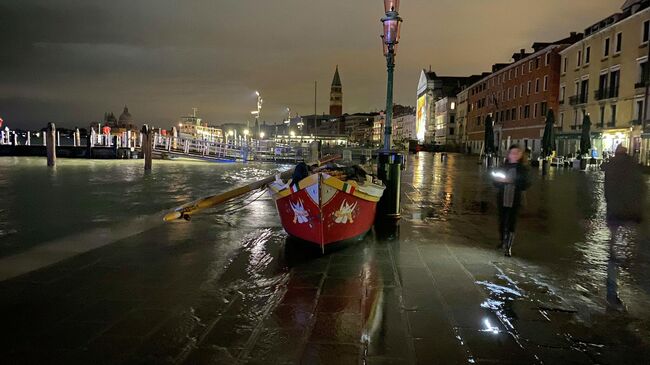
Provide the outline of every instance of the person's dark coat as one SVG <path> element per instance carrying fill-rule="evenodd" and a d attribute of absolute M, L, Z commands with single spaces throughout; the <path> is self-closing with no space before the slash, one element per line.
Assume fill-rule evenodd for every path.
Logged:
<path fill-rule="evenodd" d="M 640 168 L 633 158 L 625 153 L 617 154 L 607 162 L 602 164 L 601 168 L 605 173 L 604 191 L 607 204 L 607 215 L 609 219 L 641 221 L 643 214 L 643 210 L 645 199 L 645 186 L 642 173 Z"/>
<path fill-rule="evenodd" d="M 505 172 L 511 169 L 516 169 L 515 191 L 514 194 L 513 208 L 518 209 L 521 205 L 522 197 L 522 193 L 531 186 L 529 169 L 521 163 L 512 163 L 506 162 L 502 168 Z M 494 183 L 498 190 L 497 198 L 498 206 L 503 208 L 504 194 L 506 183 L 498 182 Z"/>

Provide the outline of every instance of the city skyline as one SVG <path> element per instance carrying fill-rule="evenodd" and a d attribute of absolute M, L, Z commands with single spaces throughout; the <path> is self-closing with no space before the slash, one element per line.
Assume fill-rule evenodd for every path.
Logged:
<path fill-rule="evenodd" d="M 6 46 L 6 55 L 0 62 L 0 67 L 5 71 L 0 79 L 0 117 L 15 128 L 40 128 L 50 120 L 67 127 L 100 120 L 105 112 L 117 112 L 128 104 L 137 123 L 149 122 L 163 126 L 197 106 L 204 120 L 211 122 L 245 122 L 256 105 L 255 89 L 265 97 L 261 120 L 276 121 L 286 116 L 286 107 L 299 114 L 313 114 L 313 82 L 318 80 L 318 113 L 328 111 L 331 76 L 338 64 L 345 89 L 344 113 L 381 110 L 385 99 L 385 61 L 381 55 L 379 35 L 382 4 L 376 1 L 328 3 L 308 3 L 297 0 L 282 1 L 283 5 L 247 1 L 219 4 L 199 0 L 182 7 L 172 2 L 141 1 L 134 4 L 124 1 L 107 4 L 91 1 L 80 5 L 71 1 L 57 2 L 56 7 L 47 1 L 32 0 L 0 5 L 1 40 Z M 430 66 L 436 73 L 461 76 L 488 71 L 492 63 L 507 62 L 515 49 L 528 48 L 535 41 L 552 41 L 566 36 L 571 31 L 580 32 L 595 21 L 618 11 L 622 2 L 605 0 L 573 2 L 570 7 L 556 0 L 513 7 L 508 0 L 494 1 L 488 6 L 480 0 L 458 3 L 450 0 L 433 3 L 423 0 L 403 1 L 400 12 L 405 20 L 397 57 L 395 103 L 414 106 L 419 71 Z"/>

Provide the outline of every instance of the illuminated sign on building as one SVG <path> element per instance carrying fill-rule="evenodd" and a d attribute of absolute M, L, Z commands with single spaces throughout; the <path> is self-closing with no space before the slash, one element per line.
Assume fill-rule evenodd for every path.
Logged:
<path fill-rule="evenodd" d="M 418 98 L 417 102 L 416 121 L 416 135 L 419 142 L 424 142 L 426 129 L 427 110 L 426 99 L 426 93 Z"/>

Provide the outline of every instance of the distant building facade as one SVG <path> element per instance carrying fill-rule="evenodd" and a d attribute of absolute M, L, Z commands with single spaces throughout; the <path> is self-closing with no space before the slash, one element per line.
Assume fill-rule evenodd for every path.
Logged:
<path fill-rule="evenodd" d="M 466 130 L 467 122 L 468 100 L 468 89 L 466 88 L 457 94 L 457 124 L 458 144 L 465 150 L 462 152 L 471 152 L 467 150 L 467 135 Z"/>
<path fill-rule="evenodd" d="M 481 78 L 481 76 L 455 77 L 437 76 L 436 72 L 422 70 L 418 81 L 416 105 L 416 138 L 421 143 L 434 144 L 436 136 L 435 111 L 435 106 L 437 101 L 446 97 L 454 97 L 464 88 Z"/>
<path fill-rule="evenodd" d="M 591 128 L 592 146 L 598 156 L 613 152 L 619 144 L 628 148 L 630 154 L 636 156 L 642 163 L 648 163 L 650 159 L 650 131 L 642 127 L 647 125 L 647 111 L 648 61 L 650 33 L 650 0 L 627 1 L 623 5 L 621 13 L 614 14 L 598 22 L 586 29 L 585 38 L 562 51 L 561 75 L 559 88 L 560 110 L 558 122 L 562 132 L 558 134 L 558 153 L 562 155 L 577 154 L 579 150 L 579 143 L 584 116 L 589 114 L 592 124 Z"/>
<path fill-rule="evenodd" d="M 495 139 L 495 147 L 502 153 L 509 145 L 516 143 L 531 151 L 534 156 L 539 154 L 547 112 L 551 109 L 557 116 L 560 75 L 560 52 L 581 38 L 581 34 L 572 33 L 570 37 L 551 43 L 533 43 L 533 53 L 526 53 L 524 49 L 513 55 L 513 62 L 509 64 L 497 64 L 493 66 L 492 73 L 468 87 L 466 127 L 467 142 L 465 148 L 473 153 L 482 153 L 484 146 L 485 122 L 488 115 L 492 117 Z"/>
<path fill-rule="evenodd" d="M 457 98 L 449 96 L 438 100 L 435 104 L 435 123 L 434 121 L 435 134 L 434 139 L 435 145 L 444 146 L 448 149 L 454 150 L 458 148 L 458 130 L 456 120 L 457 108 Z"/>

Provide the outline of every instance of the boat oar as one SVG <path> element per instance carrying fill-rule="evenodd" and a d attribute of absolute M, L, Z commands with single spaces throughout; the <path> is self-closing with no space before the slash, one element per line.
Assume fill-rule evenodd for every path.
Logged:
<path fill-rule="evenodd" d="M 260 180 L 249 184 L 223 193 L 202 198 L 192 202 L 185 204 L 166 214 L 162 219 L 167 222 L 183 219 L 190 220 L 192 215 L 199 212 L 219 205 L 255 190 L 262 188 L 276 180 L 276 175 L 272 175 Z M 339 155 L 334 156 L 328 156 L 317 162 L 319 166 L 326 163 L 339 159 Z M 293 168 L 280 174 L 281 180 L 288 180 L 293 174 Z"/>

